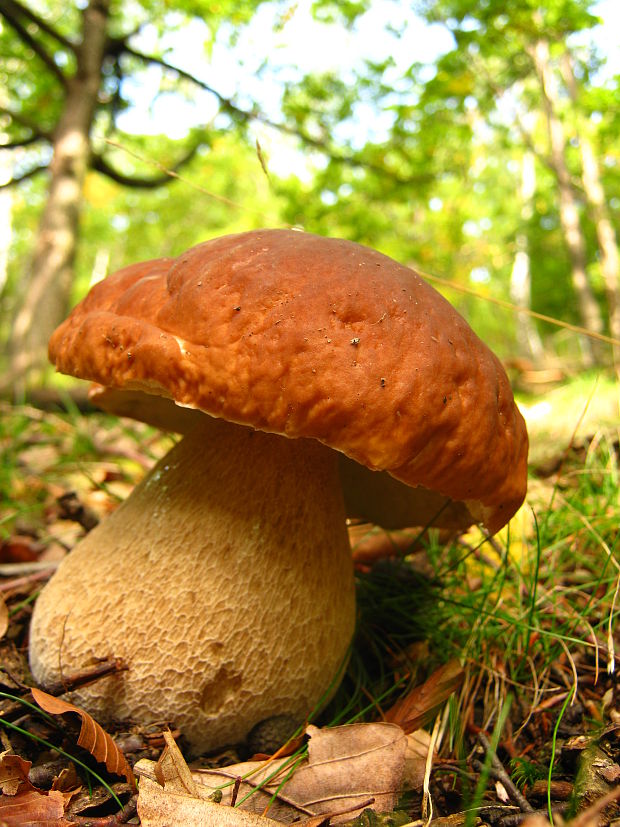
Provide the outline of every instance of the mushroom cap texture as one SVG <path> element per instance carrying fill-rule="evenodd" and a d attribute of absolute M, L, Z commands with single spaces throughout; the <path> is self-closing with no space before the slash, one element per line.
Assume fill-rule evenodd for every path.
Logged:
<path fill-rule="evenodd" d="M 260 230 L 217 238 L 198 245 L 174 259 L 156 259 L 127 267 L 97 284 L 50 338 L 50 359 L 60 371 L 113 387 L 160 395 L 213 416 L 292 438 L 314 438 L 374 470 L 384 470 L 409 486 L 423 486 L 466 504 L 473 516 L 494 533 L 509 520 L 525 498 L 528 436 L 502 365 L 455 309 L 414 271 L 373 250 L 356 243 L 289 230 Z"/>

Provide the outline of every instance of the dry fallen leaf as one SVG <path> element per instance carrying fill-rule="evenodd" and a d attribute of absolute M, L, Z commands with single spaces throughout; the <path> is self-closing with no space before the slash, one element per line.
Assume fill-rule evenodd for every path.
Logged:
<path fill-rule="evenodd" d="M 140 783 L 140 789 L 138 799 L 138 813 L 142 827 L 168 827 L 168 825 L 189 825 L 197 827 L 273 827 L 274 821 L 249 812 L 227 806 L 205 799 L 168 791 L 156 782 L 144 777 Z"/>
<path fill-rule="evenodd" d="M 0 638 L 2 638 L 6 632 L 8 628 L 9 622 L 9 616 L 8 609 L 4 600 L 4 599 L 0 593 Z"/>
<path fill-rule="evenodd" d="M 124 776 L 130 785 L 135 786 L 135 779 L 131 768 L 109 734 L 90 716 L 82 709 L 46 693 L 39 689 L 33 687 L 32 694 L 35 701 L 45 712 L 58 715 L 69 713 L 75 713 L 80 717 L 82 724 L 77 744 L 89 751 L 97 761 L 104 764 L 110 773 Z"/>
<path fill-rule="evenodd" d="M 274 822 L 269 819 L 215 802 L 210 798 L 211 790 L 195 781 L 182 755 L 170 733 L 164 733 L 166 747 L 157 763 L 147 762 L 152 768 L 153 778 L 142 775 L 139 789 L 138 804 L 138 813 L 142 827 L 166 827 L 171 824 L 186 824 L 195 827 L 266 827 Z"/>
<path fill-rule="evenodd" d="M 44 546 L 41 543 L 27 535 L 13 534 L 4 540 L 0 541 L 0 555 L 2 562 L 6 564 L 17 563 L 25 563 L 37 560 Z"/>
<path fill-rule="evenodd" d="M 286 786 L 287 795 L 294 793 L 295 799 L 316 814 L 347 811 L 346 820 L 356 814 L 355 809 L 361 810 L 368 805 L 369 798 L 374 800 L 370 807 L 379 812 L 393 810 L 401 789 L 404 770 L 407 741 L 401 727 L 381 722 L 319 729 L 311 725 L 306 731 L 310 736 L 308 747 L 308 765 L 301 767 Z M 338 818 L 333 818 L 331 823 L 338 823 Z"/>
<path fill-rule="evenodd" d="M 459 662 L 455 658 L 438 669 L 421 685 L 416 687 L 403 698 L 396 702 L 385 714 L 385 720 L 400 725 L 404 731 L 408 733 L 418 729 L 433 718 L 438 709 L 461 684 L 464 673 Z"/>
<path fill-rule="evenodd" d="M 200 795 L 190 770 L 170 731 L 163 731 L 165 747 L 155 766 L 155 778 L 162 787 L 166 786 L 169 791 L 196 797 Z"/>
<path fill-rule="evenodd" d="M 20 756 L 5 751 L 0 754 L 0 792 L 4 795 L 13 796 L 17 794 L 20 786 L 23 788 L 34 789 L 28 777 L 31 766 L 31 762 L 21 758 Z"/>
<path fill-rule="evenodd" d="M 65 797 L 61 792 L 53 790 L 48 793 L 35 788 L 28 778 L 31 762 L 11 753 L 3 752 L 0 756 L 0 823 L 3 827 L 68 827 L 72 823 L 64 818 Z"/>
<path fill-rule="evenodd" d="M 63 768 L 54 778 L 51 789 L 60 791 L 67 797 L 71 798 L 75 795 L 81 793 L 81 782 L 78 776 L 75 764 L 71 763 L 68 766 Z"/>
<path fill-rule="evenodd" d="M 413 732 L 407 735 L 407 744 L 404 777 L 404 787 L 410 789 L 418 791 L 422 789 L 424 780 L 428 753 L 431 746 L 431 735 L 425 730 L 421 729 Z"/>
<path fill-rule="evenodd" d="M 497 797 L 499 801 L 505 804 L 510 802 L 510 797 L 501 781 L 497 780 L 495 782 L 495 789 Z"/>
<path fill-rule="evenodd" d="M 64 800 L 62 794 L 57 791 L 51 791 L 48 795 L 34 789 L 19 792 L 14 796 L 0 796 L 0 824 L 4 827 L 70 827 L 75 823 L 64 819 Z"/>
<path fill-rule="evenodd" d="M 330 818 L 330 824 L 337 824 L 350 819 L 367 807 L 382 811 L 393 810 L 403 783 L 407 740 L 401 728 L 393 724 L 375 723 L 320 729 L 309 725 L 308 757 L 295 759 L 286 758 L 262 762 L 248 762 L 218 769 L 193 771 L 192 775 L 199 797 L 209 796 L 215 789 L 222 788 L 222 808 L 229 804 L 233 782 L 239 777 L 243 778 L 237 796 L 238 809 L 261 815 L 267 806 L 269 818 L 284 823 L 320 816 Z M 156 765 L 148 761 L 140 761 L 135 769 L 141 777 L 140 796 L 146 779 L 157 780 Z M 290 776 L 295 760 L 301 762 Z"/>

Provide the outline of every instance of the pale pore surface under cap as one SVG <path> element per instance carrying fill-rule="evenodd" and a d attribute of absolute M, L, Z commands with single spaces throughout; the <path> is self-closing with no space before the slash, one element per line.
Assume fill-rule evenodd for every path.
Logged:
<path fill-rule="evenodd" d="M 290 714 L 300 721 L 319 703 L 346 657 L 354 626 L 354 582 L 335 453 L 313 440 L 291 440 L 218 421 L 218 440 L 206 440 L 200 425 L 167 455 L 124 503 L 69 554 L 36 602 L 31 629 L 31 665 L 35 680 L 45 686 L 101 658 L 121 657 L 130 669 L 72 694 L 98 720 L 169 721 L 179 726 L 195 752 L 242 740 L 255 723 L 276 714 Z"/>

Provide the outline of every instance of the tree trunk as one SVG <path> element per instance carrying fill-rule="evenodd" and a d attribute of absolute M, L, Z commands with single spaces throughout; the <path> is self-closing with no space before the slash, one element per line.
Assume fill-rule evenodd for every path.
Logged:
<path fill-rule="evenodd" d="M 550 140 L 551 162 L 558 183 L 560 206 L 560 218 L 571 262 L 572 283 L 576 296 L 583 325 L 586 329 L 594 333 L 602 333 L 603 327 L 601 312 L 593 293 L 586 272 L 586 246 L 580 223 L 578 205 L 572 188 L 566 160 L 566 144 L 563 126 L 558 114 L 559 96 L 557 85 L 550 62 L 549 45 L 546 40 L 539 40 L 531 52 L 542 92 L 543 104 L 546 116 Z M 595 340 L 584 339 L 583 346 L 584 361 L 589 364 L 599 360 L 602 356 L 600 344 Z"/>
<path fill-rule="evenodd" d="M 531 308 L 531 272 L 527 233 L 523 231 L 516 236 L 516 251 L 510 281 L 510 290 L 511 300 L 519 307 Z M 532 318 L 526 313 L 518 313 L 517 318 L 517 340 L 519 355 L 536 362 L 540 360 L 544 351 L 538 331 Z M 535 168 L 535 160 L 532 152 L 528 151 L 523 156 L 520 195 L 522 204 L 521 211 L 521 218 L 524 226 L 531 218 L 533 209 L 532 204 L 535 192 L 536 179 Z"/>
<path fill-rule="evenodd" d="M 600 264 L 605 286 L 610 335 L 620 341 L 620 259 L 616 234 L 609 212 L 601 180 L 599 162 L 588 134 L 587 127 L 582 118 L 579 118 L 579 141 L 582 165 L 582 182 L 595 224 L 600 254 Z M 579 95 L 570 55 L 567 51 L 563 56 L 562 65 L 562 73 L 572 101 L 577 105 Z M 614 362 L 617 366 L 620 362 L 620 344 L 614 347 Z"/>
<path fill-rule="evenodd" d="M 76 47 L 76 72 L 66 83 L 64 108 L 55 130 L 48 196 L 39 226 L 31 269 L 15 320 L 10 342 L 11 360 L 10 372 L 15 397 L 23 396 L 26 388 L 39 380 L 47 359 L 47 342 L 52 332 L 66 315 L 73 279 L 83 187 L 90 156 L 90 132 L 101 81 L 101 72 L 107 41 L 107 29 L 110 0 L 90 0 L 83 12 L 81 43 Z"/>

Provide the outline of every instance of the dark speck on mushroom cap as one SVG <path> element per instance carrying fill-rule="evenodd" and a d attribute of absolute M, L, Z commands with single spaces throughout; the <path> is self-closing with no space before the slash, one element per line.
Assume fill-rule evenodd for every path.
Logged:
<path fill-rule="evenodd" d="M 501 364 L 448 302 L 412 270 L 375 251 L 351 242 L 287 230 L 261 230 L 213 239 L 173 259 L 161 259 L 130 266 L 97 284 L 50 340 L 50 357 L 59 370 L 112 387 L 145 390 L 235 422 L 291 437 L 313 437 L 369 467 L 385 470 L 409 485 L 423 485 L 458 500 L 479 502 L 481 519 L 493 530 L 505 523 L 523 500 L 526 481 L 527 433 Z"/>

